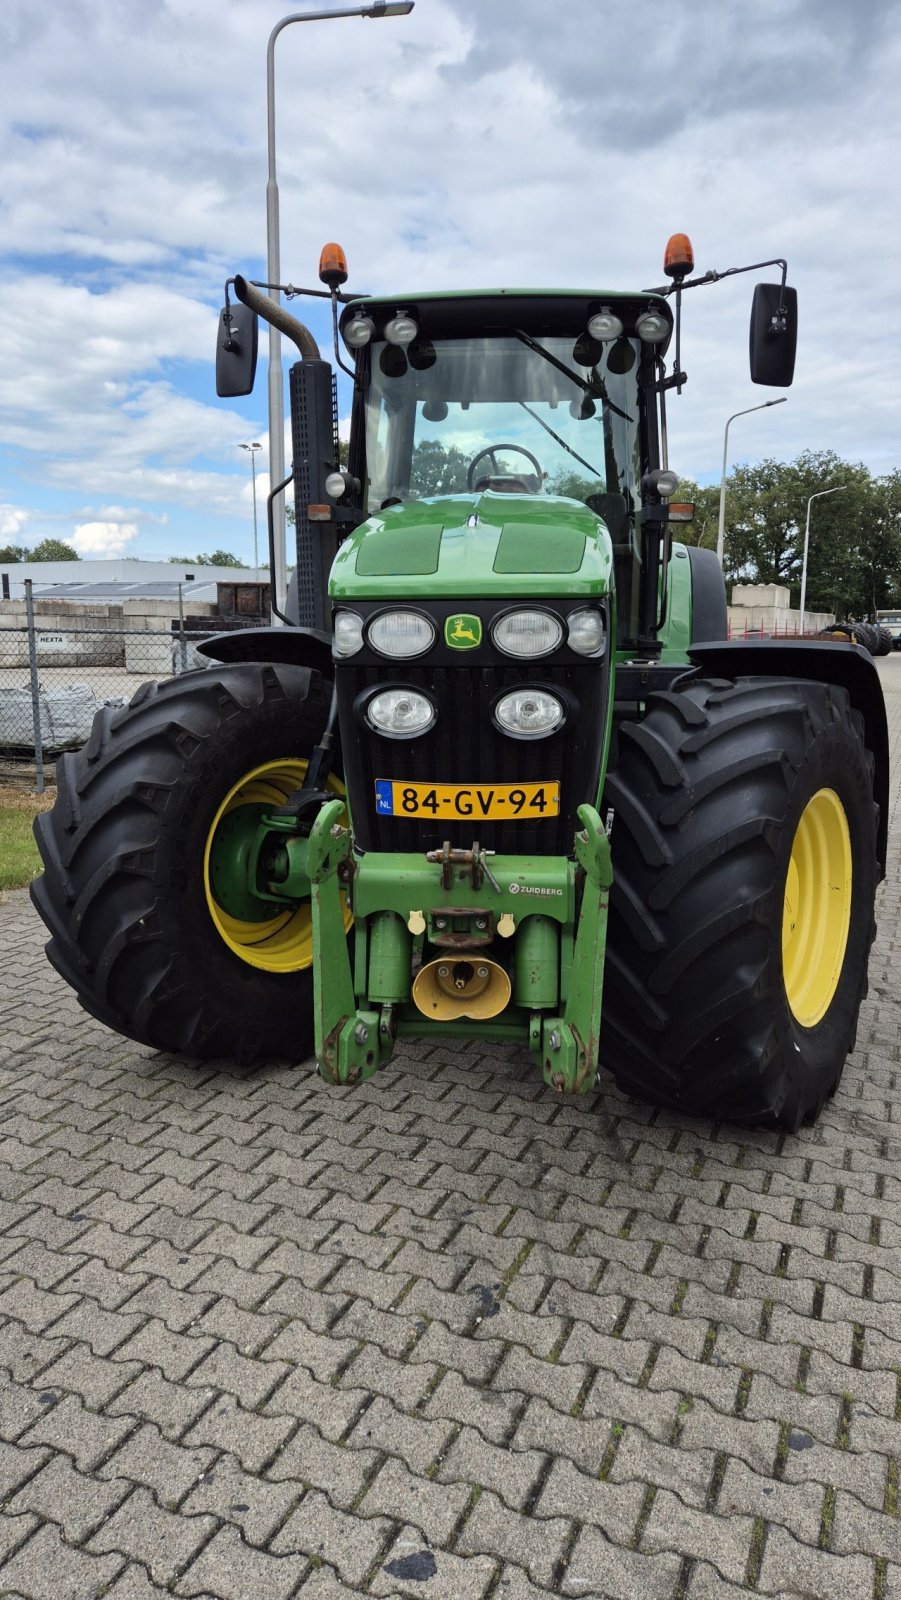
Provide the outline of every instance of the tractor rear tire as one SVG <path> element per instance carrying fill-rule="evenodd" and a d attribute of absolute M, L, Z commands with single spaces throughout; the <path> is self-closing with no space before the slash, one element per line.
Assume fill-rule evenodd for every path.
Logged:
<path fill-rule="evenodd" d="M 606 803 L 613 808 L 613 873 L 600 1060 L 627 1093 L 682 1111 L 794 1130 L 815 1117 L 836 1086 L 855 1039 L 859 1008 L 865 993 L 878 868 L 872 758 L 864 745 L 863 722 L 840 687 L 785 679 L 695 679 L 649 698 L 645 720 L 620 727 L 618 762 L 607 778 Z"/>
<path fill-rule="evenodd" d="M 305 941 L 292 943 L 285 930 L 293 913 L 276 907 L 272 922 L 231 923 L 211 897 L 207 856 L 225 805 L 238 806 L 263 783 L 267 804 L 278 804 L 301 780 L 306 760 L 322 734 L 329 705 L 329 686 L 310 668 L 251 662 L 211 667 L 164 684 L 144 684 L 126 709 L 105 709 L 97 715 L 88 744 L 58 763 L 58 798 L 52 811 L 37 818 L 35 830 L 45 872 L 31 887 L 34 904 L 50 930 L 49 960 L 77 993 L 82 1006 L 106 1026 L 152 1047 L 196 1058 L 221 1057 L 247 1064 L 261 1058 L 302 1060 L 312 1053 L 312 977 L 307 920 Z"/>

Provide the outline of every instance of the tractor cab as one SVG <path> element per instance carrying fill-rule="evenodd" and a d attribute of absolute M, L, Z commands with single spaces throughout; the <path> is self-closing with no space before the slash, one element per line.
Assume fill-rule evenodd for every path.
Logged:
<path fill-rule="evenodd" d="M 566 566 L 570 527 L 583 525 L 568 499 L 585 505 L 610 536 L 615 559 L 619 641 L 623 646 L 638 640 L 642 563 L 641 524 L 642 480 L 660 461 L 656 390 L 673 321 L 665 301 L 658 297 L 589 292 L 509 291 L 358 299 L 344 308 L 340 325 L 344 343 L 356 354 L 357 372 L 345 504 L 376 520 L 389 510 L 440 497 L 468 496 L 466 515 L 496 524 L 502 495 L 504 531 L 529 526 L 543 547 L 542 568 L 549 571 L 556 549 Z M 422 524 L 421 513 L 408 518 L 411 529 Z M 387 524 L 396 538 L 397 515 Z"/>

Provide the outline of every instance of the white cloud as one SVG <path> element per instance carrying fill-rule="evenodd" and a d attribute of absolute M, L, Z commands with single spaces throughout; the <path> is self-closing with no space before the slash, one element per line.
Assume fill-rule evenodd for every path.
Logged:
<path fill-rule="evenodd" d="M 336 237 L 348 251 L 351 287 L 376 291 L 540 284 L 636 287 L 657 282 L 667 233 L 688 229 L 703 271 L 786 254 L 802 306 L 798 374 L 789 404 L 735 424 L 737 457 L 831 448 L 885 471 L 897 463 L 897 341 L 884 308 L 897 254 L 897 217 L 887 198 L 899 156 L 901 29 L 889 0 L 758 0 L 750 15 L 742 0 L 698 0 L 678 9 L 660 0 L 572 0 L 561 10 L 542 0 L 420 0 L 410 18 L 377 23 L 351 18 L 287 28 L 275 51 L 283 276 L 314 286 L 320 244 Z M 4 347 L 0 373 L 0 438 L 11 473 L 27 474 L 36 522 L 70 517 L 131 527 L 168 516 L 175 549 L 201 510 L 228 543 L 225 519 L 249 521 L 250 474 L 237 444 L 265 436 L 264 339 L 256 395 L 248 404 L 215 401 L 212 362 L 221 280 L 235 269 L 264 276 L 266 160 L 265 45 L 284 0 L 120 0 L 110 9 L 90 0 L 3 0 L 0 11 L 0 275 L 4 298 Z M 745 353 L 751 278 L 686 294 L 683 357 L 690 384 L 668 407 L 672 460 L 693 477 L 717 476 L 726 416 L 769 395 L 750 386 Z M 8 473 L 6 499 L 28 498 Z M 261 528 L 267 479 L 257 470 Z M 322 328 L 319 310 L 291 309 Z"/>
<path fill-rule="evenodd" d="M 27 509 L 7 504 L 0 504 L 0 539 L 10 543 L 15 542 L 22 532 L 31 515 Z"/>
<path fill-rule="evenodd" d="M 136 524 L 111 521 L 97 521 L 80 524 L 76 527 L 72 539 L 72 544 L 80 556 L 110 557 L 121 556 L 131 542 L 138 536 L 139 530 Z"/>

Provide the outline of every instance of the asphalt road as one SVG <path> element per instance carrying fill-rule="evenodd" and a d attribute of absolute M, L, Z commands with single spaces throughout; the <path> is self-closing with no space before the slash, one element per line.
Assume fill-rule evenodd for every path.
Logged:
<path fill-rule="evenodd" d="M 0 1595 L 37 1600 L 145 1600 L 166 1595 L 224 1600 L 408 1596 L 432 1600 L 535 1600 L 547 1594 L 633 1600 L 721 1600 L 752 1594 L 824 1600 L 898 1600 L 901 1595 L 901 1119 L 896 1091 L 901 1059 L 901 655 L 882 661 L 895 762 L 890 857 L 857 1048 L 819 1125 L 792 1138 L 690 1120 L 628 1102 L 607 1083 L 585 1102 L 558 1102 L 519 1054 L 440 1045 L 405 1049 L 379 1078 L 355 1091 L 329 1091 L 309 1070 L 200 1068 L 125 1042 L 89 1019 L 43 959 L 43 931 L 24 893 L 10 895 L 0 911 Z"/>

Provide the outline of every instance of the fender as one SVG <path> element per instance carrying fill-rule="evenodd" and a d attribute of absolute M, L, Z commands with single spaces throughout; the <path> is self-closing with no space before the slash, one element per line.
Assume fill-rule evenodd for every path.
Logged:
<path fill-rule="evenodd" d="M 852 705 L 863 717 L 866 745 L 874 757 L 873 790 L 879 813 L 877 844 L 880 879 L 884 878 L 887 849 L 889 778 L 889 747 L 886 711 L 881 682 L 873 660 L 862 648 L 850 643 L 807 640 L 738 640 L 692 645 L 687 652 L 693 664 L 705 672 L 732 678 L 738 676 L 779 676 L 835 684 L 847 689 Z"/>
<path fill-rule="evenodd" d="M 285 628 L 261 627 L 218 634 L 195 646 L 199 653 L 213 660 L 228 663 L 253 661 L 286 663 L 314 668 L 331 681 L 334 675 L 331 634 L 317 629 L 298 627 Z"/>

